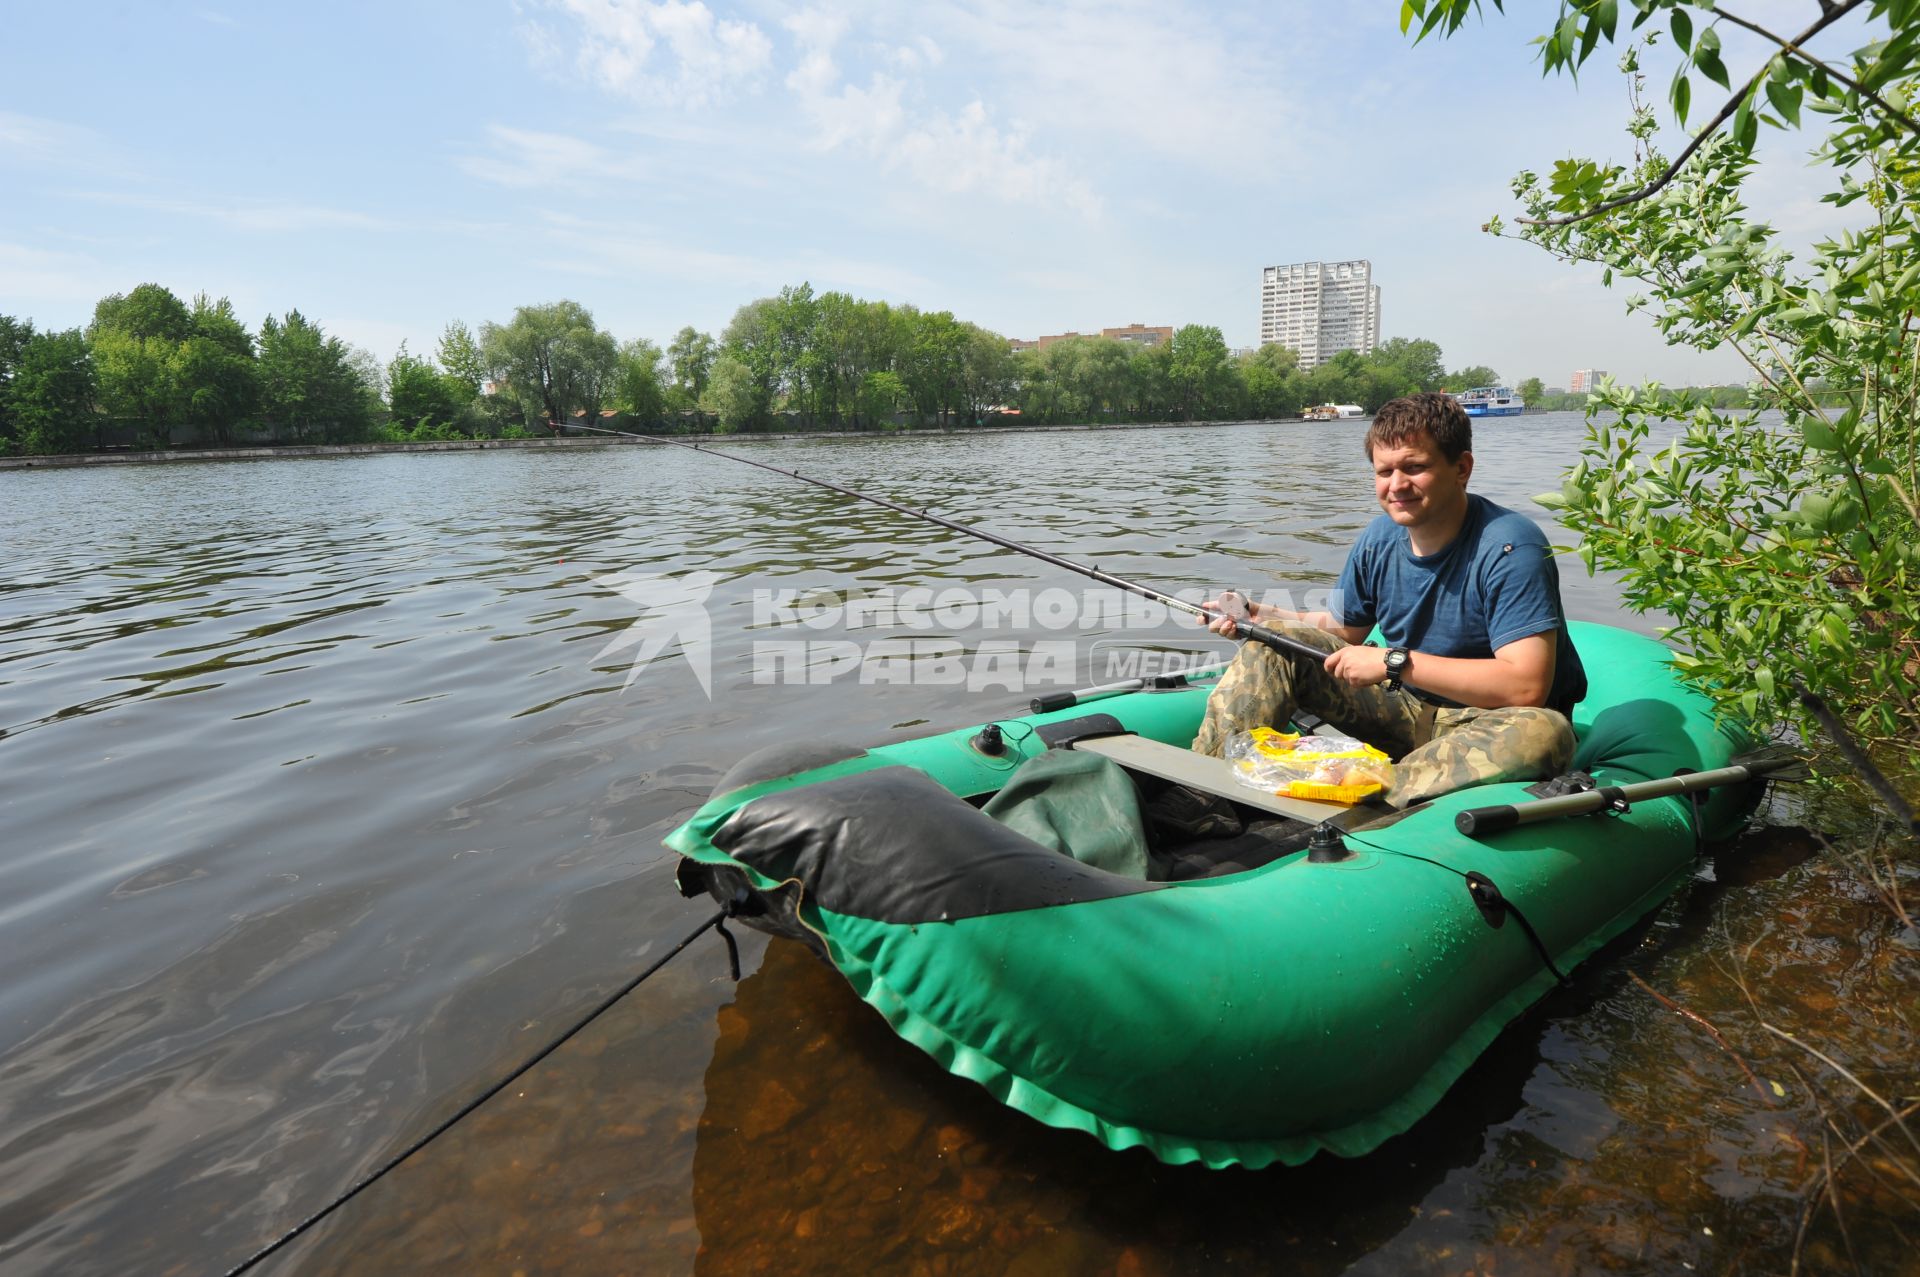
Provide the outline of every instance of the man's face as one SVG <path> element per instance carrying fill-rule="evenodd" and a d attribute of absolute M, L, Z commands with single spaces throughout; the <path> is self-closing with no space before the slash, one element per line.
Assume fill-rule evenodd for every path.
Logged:
<path fill-rule="evenodd" d="M 1449 462 L 1431 436 L 1423 433 L 1404 445 L 1377 447 L 1372 454 L 1377 501 L 1395 523 L 1410 528 L 1446 520 L 1465 507 L 1467 483 L 1472 467 L 1472 454 L 1464 451 L 1458 460 Z"/>

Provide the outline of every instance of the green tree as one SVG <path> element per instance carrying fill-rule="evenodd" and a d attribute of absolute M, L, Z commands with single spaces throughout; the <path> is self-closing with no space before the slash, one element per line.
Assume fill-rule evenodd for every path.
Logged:
<path fill-rule="evenodd" d="M 322 328 L 294 309 L 281 320 L 270 315 L 263 321 L 258 344 L 262 414 L 272 423 L 303 441 L 344 442 L 365 438 L 375 422 L 376 393 L 355 361 L 354 353 L 340 338 L 327 336 Z"/>
<path fill-rule="evenodd" d="M 174 428 L 181 420 L 182 397 L 176 355 L 192 329 L 192 315 L 178 297 L 159 284 L 142 284 L 126 295 L 114 294 L 99 301 L 86 335 L 92 344 L 101 405 L 112 419 L 135 428 L 144 444 L 162 448 L 171 445 Z"/>
<path fill-rule="evenodd" d="M 1500 384 L 1498 375 L 1490 366 L 1474 365 L 1447 374 L 1439 388 L 1450 392 L 1457 393 L 1480 387 L 1494 386 Z"/>
<path fill-rule="evenodd" d="M 908 398 L 905 386 L 898 375 L 891 371 L 873 371 L 864 376 L 856 394 L 854 410 L 857 418 L 872 426 L 883 426 L 891 423 L 891 419 L 906 403 Z"/>
<path fill-rule="evenodd" d="M 634 339 L 620 347 L 613 403 L 617 409 L 643 425 L 655 425 L 663 419 L 666 409 L 662 372 L 664 357 L 659 346 L 648 339 Z"/>
<path fill-rule="evenodd" d="M 438 362 L 445 375 L 453 378 L 460 384 L 469 403 L 480 395 L 487 376 L 486 359 L 478 341 L 463 321 L 454 321 L 445 327 L 437 352 Z"/>
<path fill-rule="evenodd" d="M 1531 407 L 1540 406 L 1545 396 L 1544 388 L 1541 380 L 1537 377 L 1529 377 L 1521 381 L 1516 391 L 1524 403 Z"/>
<path fill-rule="evenodd" d="M 25 347 L 34 334 L 32 322 L 0 314 L 0 453 L 6 452 L 12 445 L 16 432 L 9 404 L 9 388 L 16 373 Z"/>
<path fill-rule="evenodd" d="M 900 307 L 894 312 L 900 336 L 896 368 L 907 390 L 917 418 L 922 422 L 936 420 L 943 424 L 962 407 L 964 379 L 964 352 L 967 341 L 967 330 L 949 311 L 923 312 L 911 307 Z"/>
<path fill-rule="evenodd" d="M 513 320 L 505 326 L 483 324 L 479 343 L 493 381 L 517 404 L 528 421 L 542 420 L 565 423 L 576 408 L 585 411 L 592 425 L 610 392 L 618 364 L 618 350 L 613 338 L 597 328 L 589 311 L 577 302 L 565 300 L 549 304 L 517 308 Z"/>
<path fill-rule="evenodd" d="M 1240 357 L 1239 363 L 1241 378 L 1246 387 L 1248 415 L 1258 420 L 1296 416 L 1305 405 L 1305 380 L 1299 370 L 1299 355 L 1294 349 L 1275 343 L 1267 343 Z"/>
<path fill-rule="evenodd" d="M 232 443 L 235 430 L 257 410 L 260 390 L 257 363 L 252 334 L 236 316 L 228 299 L 211 300 L 204 293 L 196 296 L 189 315 L 187 335 L 173 352 L 172 382 L 180 422 L 195 428 L 201 439 L 223 444 Z"/>
<path fill-rule="evenodd" d="M 979 425 L 989 410 L 1004 404 L 1011 396 L 1013 384 L 1012 358 L 1007 339 L 1001 335 L 968 323 L 963 325 L 960 390 L 963 415 L 969 425 Z M 1120 386 L 1124 391 L 1125 351 L 1120 351 Z M 1109 342 L 1114 347 L 1121 343 Z"/>
<path fill-rule="evenodd" d="M 764 357 L 775 396 L 785 395 L 787 406 L 800 413 L 806 425 L 816 425 L 822 413 L 822 395 L 830 385 L 825 359 L 814 341 L 820 308 L 809 283 L 783 288 L 779 295 L 769 300 L 763 312 Z"/>
<path fill-rule="evenodd" d="M 1392 338 L 1378 344 L 1372 355 L 1372 363 L 1399 370 L 1408 389 L 1403 394 L 1442 388 L 1446 379 L 1440 345 L 1428 339 Z"/>
<path fill-rule="evenodd" d="M 1188 324 L 1176 330 L 1171 343 L 1171 377 L 1178 413 L 1184 420 L 1207 416 L 1224 402 L 1234 386 L 1233 370 L 1222 334 L 1217 327 Z"/>
<path fill-rule="evenodd" d="M 18 357 L 4 388 L 5 410 L 20 447 L 28 453 L 53 454 L 77 451 L 89 441 L 94 431 L 95 378 L 89 346 L 79 329 L 62 332 L 32 334 L 20 345 Z"/>
<path fill-rule="evenodd" d="M 441 370 L 430 361 L 411 355 L 403 341 L 394 358 L 385 369 L 388 408 L 391 420 L 408 433 L 432 435 L 463 432 L 472 396 L 468 392 L 466 379 Z"/>
<path fill-rule="evenodd" d="M 1920 255 L 1920 7 L 1911 0 L 1848 0 L 1809 6 L 1805 30 L 1777 32 L 1700 0 L 1633 0 L 1563 5 L 1561 21 L 1538 42 L 1547 72 L 1572 72 L 1631 15 L 1633 30 L 1660 18 L 1625 49 L 1632 161 L 1557 160 L 1549 177 L 1522 171 L 1513 186 L 1526 211 L 1518 236 L 1561 259 L 1601 265 L 1605 281 L 1630 280 L 1641 289 L 1627 307 L 1647 310 L 1671 344 L 1738 353 L 1754 370 L 1753 407 L 1777 410 L 1779 418 L 1727 411 L 1657 386 L 1603 388 L 1590 412 L 1588 439 L 1557 500 L 1589 566 L 1617 571 L 1628 604 L 1670 614 L 1684 667 L 1723 706 L 1747 716 L 1850 730 L 1913 781 L 1920 770 L 1920 406 L 1920 372 L 1912 355 Z M 1761 125 L 1798 129 L 1806 113 L 1825 123 L 1818 151 L 1831 203 L 1854 221 L 1798 264 L 1745 202 Z M 1659 150 L 1644 68 L 1669 33 L 1676 56 L 1666 98 L 1676 123 L 1688 122 L 1694 88 L 1715 85 L 1727 96 L 1673 159 Z M 1473 8 L 1468 0 L 1409 0 L 1402 21 L 1451 36 Z M 1883 25 L 1889 36 L 1837 54 L 1821 34 L 1851 12 Z M 1765 43 L 1736 79 L 1721 57 L 1722 22 L 1760 33 Z M 1655 424 L 1674 423 L 1680 438 L 1656 454 L 1646 444 Z"/>
<path fill-rule="evenodd" d="M 758 430 L 769 424 L 782 381 L 780 322 L 774 313 L 779 304 L 779 298 L 761 298 L 739 307 L 721 336 L 720 351 L 710 371 L 709 400 L 727 430 Z M 722 362 L 727 361 L 725 384 L 721 384 Z"/>
<path fill-rule="evenodd" d="M 87 333 L 90 339 L 105 331 L 119 332 L 143 341 L 154 339 L 175 344 L 186 339 L 192 328 L 192 318 L 185 304 L 162 284 L 141 284 L 126 295 L 114 294 L 102 299 L 96 304 L 93 321 Z"/>
<path fill-rule="evenodd" d="M 1362 403 L 1369 391 L 1368 366 L 1365 357 L 1354 350 L 1339 351 L 1307 374 L 1307 403 Z"/>
<path fill-rule="evenodd" d="M 177 344 L 160 339 L 148 340 L 111 328 L 91 332 L 90 339 L 97 375 L 100 404 L 111 421 L 134 428 L 144 446 L 165 447 L 171 445 L 178 399 L 175 377 Z"/>
<path fill-rule="evenodd" d="M 670 399 L 679 411 L 697 406 L 705 398 L 713 364 L 719 349 L 712 337 L 687 326 L 680 330 L 669 344 L 666 354 L 672 377 Z"/>
<path fill-rule="evenodd" d="M 756 428 L 766 421 L 771 407 L 770 394 L 764 381 L 740 356 L 724 349 L 716 358 L 711 370 L 707 396 L 701 407 L 717 415 L 721 432 L 729 433 Z"/>

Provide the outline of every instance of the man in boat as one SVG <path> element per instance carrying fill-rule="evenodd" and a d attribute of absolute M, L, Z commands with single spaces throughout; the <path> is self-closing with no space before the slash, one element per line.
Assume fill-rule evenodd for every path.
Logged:
<path fill-rule="evenodd" d="M 1364 440 L 1382 513 L 1369 524 L 1350 551 L 1330 611 L 1304 613 L 1259 604 L 1230 591 L 1207 605 L 1224 616 L 1209 627 L 1231 638 L 1236 614 L 1329 653 L 1320 665 L 1246 642 L 1212 694 L 1193 749 L 1220 757 L 1233 734 L 1258 726 L 1284 726 L 1299 709 L 1378 747 L 1397 760 L 1387 800 L 1399 808 L 1477 783 L 1556 776 L 1570 764 L 1576 741 L 1567 715 L 1586 692 L 1586 675 L 1568 634 L 1555 563 L 1546 538 L 1529 518 L 1466 491 L 1473 466 L 1470 420 L 1451 395 L 1426 393 L 1393 400 L 1379 410 Z M 1386 646 L 1363 646 L 1377 624 Z"/>

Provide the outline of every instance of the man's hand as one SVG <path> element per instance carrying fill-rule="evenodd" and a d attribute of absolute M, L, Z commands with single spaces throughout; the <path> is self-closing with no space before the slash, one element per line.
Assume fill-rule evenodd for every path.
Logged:
<path fill-rule="evenodd" d="M 1237 621 L 1242 620 L 1257 623 L 1258 605 L 1242 594 L 1229 589 L 1216 598 L 1205 601 L 1201 606 L 1208 611 L 1217 614 L 1214 619 L 1199 618 L 1199 623 L 1205 625 L 1212 632 L 1231 639 L 1237 635 Z"/>
<path fill-rule="evenodd" d="M 1350 645 L 1338 649 L 1327 656 L 1323 668 L 1328 675 L 1353 687 L 1365 687 L 1385 682 L 1388 676 L 1385 664 L 1385 650 L 1368 646 Z"/>

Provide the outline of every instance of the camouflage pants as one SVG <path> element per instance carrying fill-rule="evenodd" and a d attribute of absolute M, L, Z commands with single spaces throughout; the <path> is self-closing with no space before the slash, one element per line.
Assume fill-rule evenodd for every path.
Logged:
<path fill-rule="evenodd" d="M 1430 741 L 1417 742 L 1424 704 L 1410 694 L 1388 690 L 1385 684 L 1357 688 L 1335 679 L 1303 658 L 1285 657 L 1258 643 L 1246 642 L 1211 694 L 1193 750 L 1219 757 L 1233 734 L 1259 726 L 1284 726 L 1298 710 L 1314 714 L 1341 731 L 1371 743 L 1395 759 L 1394 782 L 1385 797 L 1394 807 L 1404 807 L 1471 785 L 1497 781 L 1538 779 L 1562 773 L 1571 761 L 1576 741 L 1566 717 L 1547 708 L 1440 708 L 1435 712 Z M 1330 653 L 1345 644 L 1338 637 L 1313 627 L 1288 623 L 1278 626 L 1287 636 Z"/>

